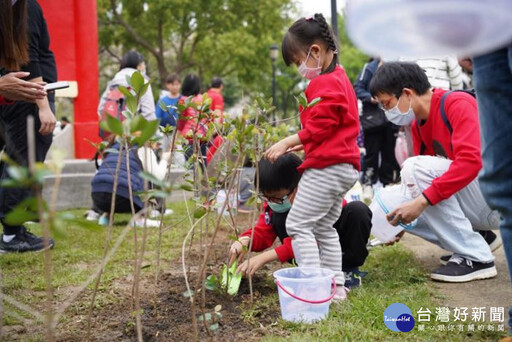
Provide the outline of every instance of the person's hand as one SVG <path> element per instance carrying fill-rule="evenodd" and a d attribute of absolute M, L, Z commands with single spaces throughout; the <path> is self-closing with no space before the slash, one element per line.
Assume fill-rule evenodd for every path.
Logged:
<path fill-rule="evenodd" d="M 232 263 L 236 260 L 240 263 L 247 251 L 247 246 L 249 242 L 248 238 L 243 240 L 241 241 L 239 240 L 235 241 L 231 246 L 229 252 L 229 256 L 228 267 L 231 267 Z"/>
<path fill-rule="evenodd" d="M 48 135 L 53 133 L 56 123 L 56 119 L 54 115 L 49 106 L 45 106 L 47 107 L 40 108 L 39 111 L 39 118 L 41 122 L 41 126 L 39 130 L 39 133 L 43 135 Z"/>
<path fill-rule="evenodd" d="M 20 79 L 31 75 L 28 72 L 13 72 L 0 77 L 0 94 L 8 100 L 19 101 L 17 100 L 32 102 L 43 99 L 47 94 L 42 83 L 30 82 Z"/>
<path fill-rule="evenodd" d="M 409 224 L 420 216 L 424 209 L 428 206 L 428 202 L 424 196 L 421 195 L 413 200 L 402 204 L 390 213 L 386 215 L 388 220 L 391 225 L 396 226 L 400 223 L 405 224 Z"/>
<path fill-rule="evenodd" d="M 394 240 L 389 241 L 384 245 L 389 246 L 393 245 L 398 242 L 399 242 L 405 233 L 405 231 L 403 230 L 395 236 Z"/>
<path fill-rule="evenodd" d="M 270 147 L 265 153 L 265 158 L 269 160 L 270 162 L 274 162 L 282 155 L 286 153 L 289 147 L 288 146 L 283 140 L 281 140 Z"/>
<path fill-rule="evenodd" d="M 245 276 L 249 275 L 253 276 L 257 270 L 264 266 L 268 261 L 266 256 L 265 253 L 262 253 L 258 255 L 253 257 L 248 260 L 246 260 L 241 264 L 237 267 L 236 274 L 242 273 L 241 274 Z"/>
<path fill-rule="evenodd" d="M 287 149 L 289 150 L 285 151 L 288 153 L 289 152 L 294 152 L 303 150 L 304 148 L 302 144 L 298 145 L 297 145 L 293 147 Z"/>
<path fill-rule="evenodd" d="M 378 104 L 379 102 L 375 97 L 371 97 L 370 102 L 373 104 Z"/>

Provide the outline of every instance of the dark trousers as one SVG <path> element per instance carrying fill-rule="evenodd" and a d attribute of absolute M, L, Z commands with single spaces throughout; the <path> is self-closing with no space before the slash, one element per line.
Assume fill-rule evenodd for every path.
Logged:
<path fill-rule="evenodd" d="M 28 116 L 34 116 L 35 136 L 35 157 L 37 162 L 44 162 L 47 153 L 52 143 L 52 135 L 43 136 L 38 132 L 41 126 L 39 118 L 37 105 L 30 103 L 19 101 L 11 105 L 5 106 L 0 106 L 0 119 L 3 126 L 2 134 L 5 140 L 5 145 L 4 152 L 17 163 L 22 166 L 28 166 L 27 120 Z M 0 188 L 0 219 L 3 225 L 4 234 L 9 235 L 17 234 L 20 230 L 22 226 L 11 226 L 6 224 L 3 220 L 4 216 L 25 199 L 31 195 L 31 190 L 26 188 Z M 2 181 L 10 177 L 7 171 L 8 167 L 5 163 L 0 163 L 0 178 Z M 52 110 L 54 112 L 53 102 L 50 102 Z"/>
<path fill-rule="evenodd" d="M 372 213 L 368 206 L 360 201 L 353 201 L 345 205 L 339 218 L 333 226 L 337 231 L 342 251 L 342 270 L 348 272 L 352 269 L 363 265 L 368 255 L 367 244 L 370 235 L 372 224 L 371 225 Z M 289 212 L 281 214 L 273 213 L 271 219 L 276 233 L 282 240 L 287 237 L 285 223 Z M 288 261 L 293 262 L 293 259 Z"/>
<path fill-rule="evenodd" d="M 371 223 L 372 213 L 368 206 L 362 202 L 358 201 L 353 201 L 344 206 L 340 217 L 334 225 L 338 233 L 342 251 L 342 266 L 343 272 L 363 265 L 368 255 L 367 244 L 371 230 Z"/>
<path fill-rule="evenodd" d="M 364 131 L 364 145 L 366 149 L 366 154 L 364 158 L 363 181 L 364 184 L 375 184 L 379 179 L 384 186 L 393 183 L 397 182 L 399 178 L 400 168 L 396 160 L 395 153 L 395 146 L 398 129 L 387 123 L 382 129 L 368 132 Z"/>
<path fill-rule="evenodd" d="M 109 213 L 111 209 L 112 193 L 106 192 L 94 192 L 90 195 L 92 196 L 93 205 L 92 209 L 98 213 Z M 116 194 L 115 209 L 115 213 L 131 213 L 130 199 L 117 195 Z M 143 208 L 134 203 L 134 208 L 136 213 Z"/>

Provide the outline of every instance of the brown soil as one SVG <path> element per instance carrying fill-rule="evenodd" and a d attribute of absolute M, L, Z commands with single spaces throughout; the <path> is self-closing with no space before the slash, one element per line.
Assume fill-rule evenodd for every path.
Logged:
<path fill-rule="evenodd" d="M 227 341 L 241 338 L 245 341 L 260 341 L 265 334 L 282 335 L 275 326 L 280 313 L 278 300 L 267 305 L 261 304 L 258 299 L 268 294 L 277 293 L 275 286 L 270 278 L 270 268 L 266 267 L 267 272 L 260 272 L 253 278 L 254 306 L 250 302 L 249 282 L 243 279 L 238 295 L 233 297 L 218 292 L 206 290 L 205 312 L 214 315 L 214 308 L 218 305 L 222 306 L 218 329 L 208 333 L 206 329 L 214 322 L 208 322 L 207 326 L 202 322 L 198 322 L 199 341 Z M 183 295 L 187 290 L 181 268 L 181 262 L 176 259 L 171 270 L 166 270 L 160 277 L 158 285 L 154 285 L 154 275 L 149 273 L 140 282 L 143 336 L 143 341 L 193 341 L 194 332 L 192 324 L 190 299 Z M 93 341 L 137 341 L 137 336 L 131 290 L 133 282 L 131 276 L 117 281 L 110 291 L 114 296 L 114 304 L 107 305 L 95 311 L 91 332 Z M 71 318 L 71 322 L 59 324 L 59 329 L 58 341 L 81 341 L 85 340 L 87 310 L 82 309 L 79 316 Z M 216 241 L 225 241 L 221 244 L 215 244 L 210 257 L 208 274 L 220 273 L 220 267 L 226 260 L 227 238 L 217 237 Z M 193 286 L 197 278 L 199 259 L 196 248 L 191 255 L 192 271 L 189 280 Z M 243 310 L 253 312 L 253 317 L 242 317 Z M 200 307 L 196 304 L 196 317 L 201 315 Z M 197 300 L 201 301 L 201 293 Z M 68 316 L 74 313 L 69 311 Z"/>

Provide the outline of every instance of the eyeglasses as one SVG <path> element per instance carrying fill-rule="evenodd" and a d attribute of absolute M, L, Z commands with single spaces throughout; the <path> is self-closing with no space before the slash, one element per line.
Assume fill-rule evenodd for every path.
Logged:
<path fill-rule="evenodd" d="M 278 204 L 282 204 L 286 199 L 288 199 L 295 189 L 292 189 L 289 193 L 281 198 L 276 197 L 272 197 L 266 196 L 262 193 L 260 193 L 259 192 L 258 197 L 264 201 Z"/>
<path fill-rule="evenodd" d="M 380 102 L 378 102 L 378 106 L 381 110 L 386 111 L 390 110 L 392 108 L 388 108 L 390 107 L 390 103 L 392 99 L 391 97 L 389 100 L 384 103 Z M 397 96 L 395 95 L 396 100 L 397 98 L 397 103 L 395 104 L 398 104 L 398 102 L 401 96 L 401 94 Z"/>

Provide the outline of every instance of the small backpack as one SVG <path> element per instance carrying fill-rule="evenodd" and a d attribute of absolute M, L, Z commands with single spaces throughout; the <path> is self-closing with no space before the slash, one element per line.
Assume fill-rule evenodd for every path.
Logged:
<path fill-rule="evenodd" d="M 125 117 L 121 114 L 126 108 L 126 102 L 124 96 L 120 90 L 118 85 L 110 85 L 108 90 L 103 108 L 101 112 L 101 121 L 105 120 L 107 115 L 111 116 L 120 120 L 124 121 Z M 100 136 L 105 140 L 111 133 L 105 132 L 100 129 Z"/>

